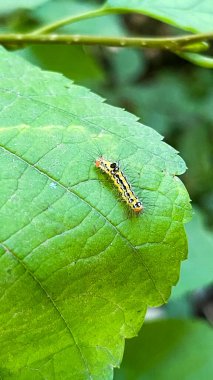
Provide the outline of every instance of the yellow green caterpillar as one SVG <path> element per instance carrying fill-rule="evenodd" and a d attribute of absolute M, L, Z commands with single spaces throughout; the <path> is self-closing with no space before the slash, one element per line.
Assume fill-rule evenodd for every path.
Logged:
<path fill-rule="evenodd" d="M 100 168 L 102 171 L 109 175 L 109 176 L 117 188 L 121 195 L 121 196 L 130 208 L 137 214 L 143 211 L 143 207 L 142 203 L 134 193 L 131 188 L 131 187 L 123 173 L 120 169 L 118 164 L 114 162 L 111 162 L 107 160 L 102 157 L 99 157 L 95 162 L 96 167 Z"/>

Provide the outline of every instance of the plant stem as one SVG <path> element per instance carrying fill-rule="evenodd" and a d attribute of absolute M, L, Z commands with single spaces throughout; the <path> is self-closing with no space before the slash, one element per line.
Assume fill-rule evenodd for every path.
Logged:
<path fill-rule="evenodd" d="M 203 43 L 203 41 L 213 40 L 213 33 L 207 33 L 187 35 L 176 37 L 158 37 L 154 38 L 144 37 L 114 37 L 82 35 L 72 35 L 64 34 L 60 35 L 56 34 L 37 34 L 31 33 L 29 34 L 0 34 L 0 44 L 9 45 L 16 45 L 23 47 L 23 45 L 38 44 L 51 44 L 84 45 L 101 45 L 105 46 L 128 47 L 151 48 L 168 49 L 166 50 L 177 51 L 182 49 L 189 45 L 199 42 Z"/>
<path fill-rule="evenodd" d="M 32 34 L 36 35 L 41 34 L 45 34 L 53 31 L 61 27 L 78 21 L 87 19 L 95 17 L 99 17 L 110 13 L 118 13 L 116 10 L 112 10 L 102 7 L 101 8 L 83 13 L 78 15 L 72 16 L 70 16 L 46 25 L 32 32 Z"/>
<path fill-rule="evenodd" d="M 78 21 L 79 21 L 96 17 L 100 17 L 102 16 L 116 14 L 120 14 L 135 13 L 134 10 L 123 8 L 112 8 L 105 6 L 100 7 L 100 8 L 86 12 L 73 16 L 69 16 L 46 25 L 38 29 L 31 33 L 38 35 L 36 34 L 46 34 L 66 25 L 74 23 Z"/>

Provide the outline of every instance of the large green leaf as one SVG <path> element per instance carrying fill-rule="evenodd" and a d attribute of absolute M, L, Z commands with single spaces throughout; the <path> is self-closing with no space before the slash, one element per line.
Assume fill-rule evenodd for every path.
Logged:
<path fill-rule="evenodd" d="M 194 0 L 176 0 L 175 2 L 170 0 L 108 0 L 106 3 L 106 7 L 115 8 L 119 10 L 126 10 L 130 12 L 136 12 L 144 14 L 175 26 L 180 28 L 186 30 L 194 32 L 208 32 L 213 30 L 212 18 L 213 16 L 213 4 L 212 0 L 204 0 L 200 1 Z"/>
<path fill-rule="evenodd" d="M 162 380 L 170 379 L 177 380 L 198 380 L 203 379 L 208 380 L 212 380 L 213 366 L 212 356 L 213 346 L 213 333 L 212 328 L 203 322 L 178 320 L 163 320 L 145 324 L 138 337 L 128 342 L 125 349 L 124 359 L 120 370 L 116 371 L 115 380 L 151 380 L 155 379 Z"/>
<path fill-rule="evenodd" d="M 117 366 L 121 361 L 125 338 L 134 336 L 142 324 L 147 305 L 154 306 L 164 303 L 169 298 L 171 287 L 178 281 L 180 262 L 186 257 L 187 245 L 183 224 L 190 218 L 190 208 L 188 195 L 181 181 L 175 176 L 185 171 L 185 165 L 174 149 L 161 141 L 160 135 L 150 128 L 138 123 L 134 116 L 121 110 L 103 103 L 102 99 L 84 88 L 74 85 L 60 74 L 42 71 L 16 56 L 1 49 L 0 144 L 0 171 L 1 175 L 0 194 L 1 245 L 0 258 L 0 298 L 0 374 L 5 379 L 112 379 L 112 366 Z M 135 182 L 135 190 L 144 204 L 144 213 L 139 216 L 128 216 L 127 206 L 119 201 L 119 196 L 94 165 L 99 149 L 108 158 L 121 161 L 130 180 Z"/>

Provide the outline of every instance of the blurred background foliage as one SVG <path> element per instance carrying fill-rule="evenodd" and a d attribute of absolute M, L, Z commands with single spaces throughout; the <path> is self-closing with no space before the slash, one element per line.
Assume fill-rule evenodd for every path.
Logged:
<path fill-rule="evenodd" d="M 211 70 L 199 68 L 166 51 L 151 49 L 144 50 L 125 48 L 118 48 L 71 46 L 54 46 L 42 45 L 24 48 L 13 53 L 21 55 L 31 62 L 44 69 L 60 72 L 81 85 L 85 85 L 105 98 L 109 104 L 121 107 L 137 115 L 143 124 L 147 124 L 163 135 L 168 143 L 178 150 L 188 166 L 188 170 L 182 178 L 190 194 L 194 210 L 193 220 L 186 226 L 189 240 L 189 259 L 182 264 L 180 281 L 173 291 L 168 305 L 158 309 L 150 310 L 147 316 L 148 321 L 141 330 L 139 337 L 127 342 L 123 362 L 120 370 L 116 370 L 116 379 L 193 379 L 212 379 L 213 367 L 211 356 L 213 347 L 213 331 L 210 327 L 213 323 L 213 290 L 212 286 L 213 274 L 213 102 L 213 75 Z M 11 0 L 0 4 L 0 32 L 26 32 L 57 19 L 96 8 L 103 1 L 41 0 Z M 132 14 L 127 16 L 107 16 L 83 21 L 61 28 L 58 32 L 121 36 L 142 35 L 162 36 L 181 33 L 181 31 L 142 15 Z"/>

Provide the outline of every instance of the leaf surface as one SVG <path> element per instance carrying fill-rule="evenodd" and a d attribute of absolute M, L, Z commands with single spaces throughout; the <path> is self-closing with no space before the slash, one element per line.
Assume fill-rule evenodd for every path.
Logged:
<path fill-rule="evenodd" d="M 185 165 L 174 149 L 161 141 L 161 136 L 150 128 L 138 123 L 136 117 L 120 109 L 105 104 L 101 98 L 82 87 L 76 86 L 59 74 L 42 71 L 13 54 L 1 49 L 0 144 L 0 221 L 0 283 L 0 374 L 5 379 L 112 379 L 112 366 L 118 366 L 122 357 L 125 338 L 134 336 L 142 325 L 147 305 L 154 306 L 164 303 L 169 297 L 171 288 L 178 280 L 180 263 L 187 255 L 187 244 L 183 223 L 189 220 L 191 214 L 188 195 L 182 183 L 175 175 L 185 172 Z M 135 191 L 144 204 L 144 213 L 138 216 L 128 215 L 127 206 L 123 203 L 107 178 L 95 168 L 94 161 L 100 154 L 100 150 L 105 157 L 120 162 L 130 182 L 134 183 Z"/>
<path fill-rule="evenodd" d="M 177 1 L 163 0 L 108 0 L 105 5 L 107 7 L 115 8 L 119 10 L 126 10 L 130 12 L 136 12 L 144 14 L 182 29 L 193 32 L 211 32 L 213 29 L 212 21 L 213 13 L 213 4 L 212 0 L 204 0 L 200 1 L 194 0 L 175 0 Z"/>

